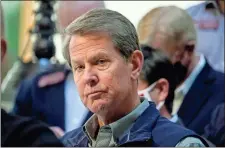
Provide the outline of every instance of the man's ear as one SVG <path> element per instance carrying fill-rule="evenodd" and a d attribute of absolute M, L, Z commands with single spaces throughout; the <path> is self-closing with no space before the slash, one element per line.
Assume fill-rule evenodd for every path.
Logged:
<path fill-rule="evenodd" d="M 160 78 L 157 82 L 156 86 L 154 87 L 156 88 L 159 90 L 158 97 L 158 101 L 157 99 L 158 102 L 165 101 L 168 96 L 169 92 L 169 82 L 164 78 Z"/>
<path fill-rule="evenodd" d="M 4 58 L 6 53 L 7 46 L 6 42 L 2 37 L 1 39 L 1 60 L 2 62 Z"/>
<path fill-rule="evenodd" d="M 131 77 L 133 80 L 137 80 L 139 76 L 142 69 L 144 58 L 142 52 L 139 50 L 135 50 L 132 54 L 130 59 L 131 69 Z"/>

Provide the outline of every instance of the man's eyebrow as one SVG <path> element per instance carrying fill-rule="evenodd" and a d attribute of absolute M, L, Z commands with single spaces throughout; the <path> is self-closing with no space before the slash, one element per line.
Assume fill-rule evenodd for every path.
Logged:
<path fill-rule="evenodd" d="M 91 56 L 90 55 L 90 59 L 94 59 L 94 60 L 100 57 L 105 57 L 105 58 L 109 57 L 108 54 L 102 51 L 99 52 Z"/>
<path fill-rule="evenodd" d="M 105 57 L 105 58 L 109 57 L 109 55 L 103 51 L 101 51 L 93 55 L 89 56 L 89 58 L 87 59 L 91 60 L 95 60 L 99 58 L 100 57 Z M 77 64 L 81 63 L 81 60 L 76 58 L 75 59 L 71 59 L 71 62 L 75 64 Z"/>

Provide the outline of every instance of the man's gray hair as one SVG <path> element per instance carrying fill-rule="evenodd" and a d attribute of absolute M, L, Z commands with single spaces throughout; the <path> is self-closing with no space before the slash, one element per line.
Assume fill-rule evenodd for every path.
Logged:
<path fill-rule="evenodd" d="M 111 38 L 115 48 L 119 50 L 121 54 L 121 56 L 127 59 L 130 57 L 134 50 L 140 50 L 139 43 L 135 27 L 134 26 L 128 19 L 121 14 L 115 11 L 101 8 L 98 8 L 91 10 L 86 13 L 82 15 L 71 23 L 65 30 L 66 39 L 65 40 L 63 46 L 63 53 L 65 58 L 68 62 L 71 67 L 71 64 L 69 52 L 69 44 L 72 36 L 75 35 L 81 35 L 81 36 L 92 33 L 101 33 L 99 32 L 107 33 Z"/>
<path fill-rule="evenodd" d="M 158 31 L 162 31 L 166 33 L 168 37 L 176 42 L 183 41 L 185 42 L 190 41 L 196 41 L 196 30 L 192 19 L 186 11 L 182 9 L 175 6 L 168 6 L 163 8 L 159 11 L 161 12 L 153 18 L 154 20 L 151 25 L 150 27 L 152 27 L 151 32 L 148 39 L 148 43 L 151 45 Z"/>

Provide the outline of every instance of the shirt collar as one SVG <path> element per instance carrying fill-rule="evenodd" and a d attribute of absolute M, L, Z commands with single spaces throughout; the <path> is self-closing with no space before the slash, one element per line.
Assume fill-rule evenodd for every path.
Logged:
<path fill-rule="evenodd" d="M 175 91 L 175 93 L 179 93 L 182 92 L 184 96 L 188 93 L 189 90 L 196 79 L 198 75 L 199 75 L 206 63 L 205 57 L 201 54 L 199 54 L 200 58 L 199 62 L 198 63 L 189 76 Z"/>
<path fill-rule="evenodd" d="M 176 114 L 174 114 L 169 120 L 174 123 L 176 123 L 178 120 L 178 115 Z"/>
<path fill-rule="evenodd" d="M 97 131 L 99 130 L 99 126 L 97 117 L 95 114 L 91 116 L 84 125 L 83 128 L 85 134 L 86 134 L 90 141 L 94 141 L 96 139 Z"/>
<path fill-rule="evenodd" d="M 148 99 L 141 98 L 141 104 L 140 104 L 131 112 L 127 115 L 120 119 L 108 125 L 107 125 L 100 128 L 108 127 L 106 128 L 110 127 L 112 131 L 114 139 L 114 141 L 123 135 L 126 130 L 130 128 L 130 127 L 141 114 L 148 108 L 149 104 L 147 100 Z M 96 115 L 94 114 L 85 124 L 83 127 L 84 132 L 88 137 L 91 142 L 94 142 L 96 139 L 97 133 L 98 135 L 99 127 L 98 120 Z"/>
<path fill-rule="evenodd" d="M 141 100 L 141 104 L 137 106 L 134 110 L 127 115 L 117 121 L 110 124 L 111 130 L 112 128 L 113 135 L 114 137 L 119 138 L 135 121 L 148 107 L 149 105 L 148 101 L 146 99 L 142 98 Z"/>

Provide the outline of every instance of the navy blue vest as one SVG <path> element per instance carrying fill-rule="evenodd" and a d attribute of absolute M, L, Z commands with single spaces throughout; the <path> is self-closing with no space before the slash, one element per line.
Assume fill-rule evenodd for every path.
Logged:
<path fill-rule="evenodd" d="M 167 119 L 163 117 L 161 117 L 158 111 L 155 107 L 154 103 L 150 102 L 149 106 L 144 112 L 136 121 L 130 129 L 130 130 L 125 133 L 117 142 L 118 146 L 126 146 L 131 147 L 136 146 L 143 147 L 147 146 L 148 147 L 154 147 L 158 146 L 163 147 L 172 147 L 176 146 L 176 144 L 186 137 L 191 136 L 199 138 L 205 145 L 207 143 L 199 136 L 192 131 L 185 128 L 181 126 L 171 122 Z M 62 138 L 62 142 L 63 142 L 65 146 L 76 147 L 88 147 L 88 138 L 83 131 L 82 128 L 78 128 L 68 133 Z"/>

